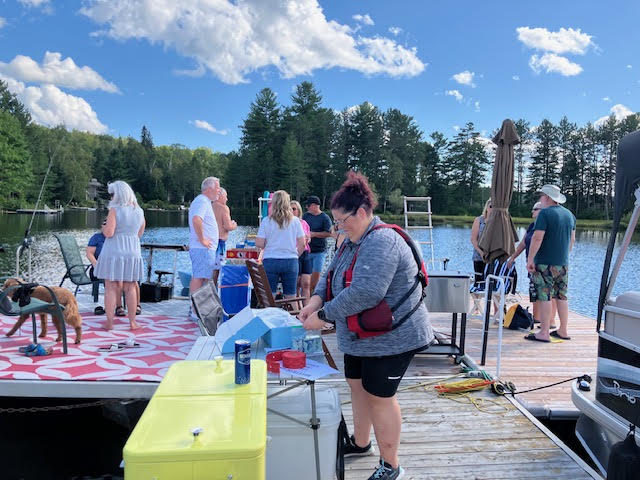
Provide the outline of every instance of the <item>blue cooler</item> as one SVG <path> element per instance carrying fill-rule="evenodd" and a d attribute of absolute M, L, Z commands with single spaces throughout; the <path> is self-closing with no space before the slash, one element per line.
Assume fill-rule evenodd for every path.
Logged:
<path fill-rule="evenodd" d="M 250 304 L 249 274 L 245 265 L 223 265 L 220 277 L 220 295 L 223 307 L 226 312 L 231 315 L 236 314 Z M 225 317 L 225 321 L 229 318 Z"/>

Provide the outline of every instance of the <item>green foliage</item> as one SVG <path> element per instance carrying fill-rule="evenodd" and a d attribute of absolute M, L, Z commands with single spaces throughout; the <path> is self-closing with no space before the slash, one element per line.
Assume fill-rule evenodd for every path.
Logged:
<path fill-rule="evenodd" d="M 284 189 L 300 201 L 310 194 L 318 195 L 325 207 L 349 169 L 360 171 L 368 177 L 379 201 L 378 212 L 395 215 L 402 213 L 402 196 L 430 196 L 435 213 L 477 216 L 490 192 L 488 187 L 493 159 L 486 148 L 487 139 L 481 138 L 473 123 L 467 123 L 452 139 L 437 131 L 426 136 L 411 117 L 394 108 L 383 111 L 368 102 L 338 112 L 323 106 L 323 97 L 311 82 L 305 81 L 298 85 L 285 106 L 279 103 L 275 93 L 268 88 L 262 89 L 251 103 L 241 127 L 239 150 L 223 154 L 203 147 L 191 149 L 179 144 L 155 146 L 151 132 L 146 125 L 142 125 L 139 139 L 67 131 L 62 127 L 48 128 L 33 124 L 28 111 L 8 89 L 6 83 L 0 81 L 0 208 L 14 208 L 35 201 L 48 165 L 53 165 L 44 192 L 44 201 L 50 204 L 57 200 L 64 204 L 87 204 L 86 192 L 88 181 L 95 177 L 103 186 L 99 193 L 105 201 L 107 183 L 120 179 L 130 183 L 142 204 L 155 208 L 165 208 L 190 202 L 199 193 L 202 179 L 208 176 L 220 177 L 235 213 L 244 212 L 253 220 L 258 198 L 266 190 Z M 528 218 L 536 189 L 546 183 L 557 183 L 568 197 L 567 205 L 581 218 L 608 218 L 612 210 L 617 146 L 622 136 L 639 128 L 640 116 L 636 114 L 619 121 L 613 116 L 598 126 L 590 124 L 580 127 L 563 117 L 556 126 L 547 118 L 535 127 L 523 118 L 514 121 L 521 141 L 514 149 L 514 192 L 511 210 L 513 215 Z"/>
<path fill-rule="evenodd" d="M 24 199 L 28 187 L 32 179 L 30 154 L 27 147 L 27 142 L 19 120 L 15 116 L 4 110 L 0 110 L 0 192 L 2 192 L 3 204 L 11 208 L 20 207 Z"/>

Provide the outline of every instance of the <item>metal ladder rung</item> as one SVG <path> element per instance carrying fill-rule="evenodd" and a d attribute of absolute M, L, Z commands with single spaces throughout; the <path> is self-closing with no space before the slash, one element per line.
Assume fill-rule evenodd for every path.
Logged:
<path fill-rule="evenodd" d="M 405 228 L 410 229 L 431 229 L 434 227 L 430 226 L 426 226 L 428 225 L 423 226 L 419 225 L 409 225 Z"/>
<path fill-rule="evenodd" d="M 431 215 L 432 213 L 433 212 L 427 211 L 406 211 L 407 215 Z"/>
<path fill-rule="evenodd" d="M 407 201 L 427 201 L 431 200 L 432 197 L 406 197 L 405 195 L 404 199 Z"/>

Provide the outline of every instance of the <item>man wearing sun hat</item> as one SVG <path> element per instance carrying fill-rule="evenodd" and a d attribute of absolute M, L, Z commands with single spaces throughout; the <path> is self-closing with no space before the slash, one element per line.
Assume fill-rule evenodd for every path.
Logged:
<path fill-rule="evenodd" d="M 541 324 L 540 331 L 536 334 L 530 333 L 524 339 L 543 342 L 549 342 L 551 336 L 566 340 L 570 339 L 567 329 L 568 319 L 568 302 L 567 297 L 568 277 L 568 259 L 569 253 L 575 241 L 575 216 L 568 210 L 561 205 L 566 202 L 566 198 L 555 185 L 545 185 L 537 193 L 542 207 L 536 220 L 528 256 L 527 269 L 532 275 L 532 280 L 535 286 L 538 300 Z M 558 314 L 560 321 L 559 329 L 549 333 L 552 313 L 551 299 L 556 298 Z"/>

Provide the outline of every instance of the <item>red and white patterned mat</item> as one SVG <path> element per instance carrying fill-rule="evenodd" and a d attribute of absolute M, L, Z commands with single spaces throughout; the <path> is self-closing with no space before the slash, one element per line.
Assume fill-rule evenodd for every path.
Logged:
<path fill-rule="evenodd" d="M 29 357 L 19 352 L 18 348 L 32 343 L 32 324 L 30 319 L 11 337 L 5 337 L 6 332 L 15 324 L 17 317 L 0 316 L 0 379 L 57 380 L 75 380 L 144 381 L 157 382 L 161 381 L 169 366 L 176 361 L 185 359 L 199 335 L 199 330 L 196 324 L 183 317 L 178 318 L 161 315 L 141 315 L 136 318 L 141 328 L 131 332 L 127 317 L 116 317 L 113 330 L 107 331 L 102 328 L 107 317 L 83 314 L 82 344 L 75 345 L 75 331 L 67 326 L 68 354 L 62 354 L 62 342 L 55 343 L 56 330 L 49 316 L 48 321 L 48 337 L 37 340 L 45 346 L 53 346 L 53 352 L 50 356 Z M 139 347 L 128 347 L 117 351 L 101 352 L 98 348 L 107 347 L 114 343 L 122 343 L 133 336 Z M 40 333 L 40 321 L 37 317 L 37 329 Z"/>

